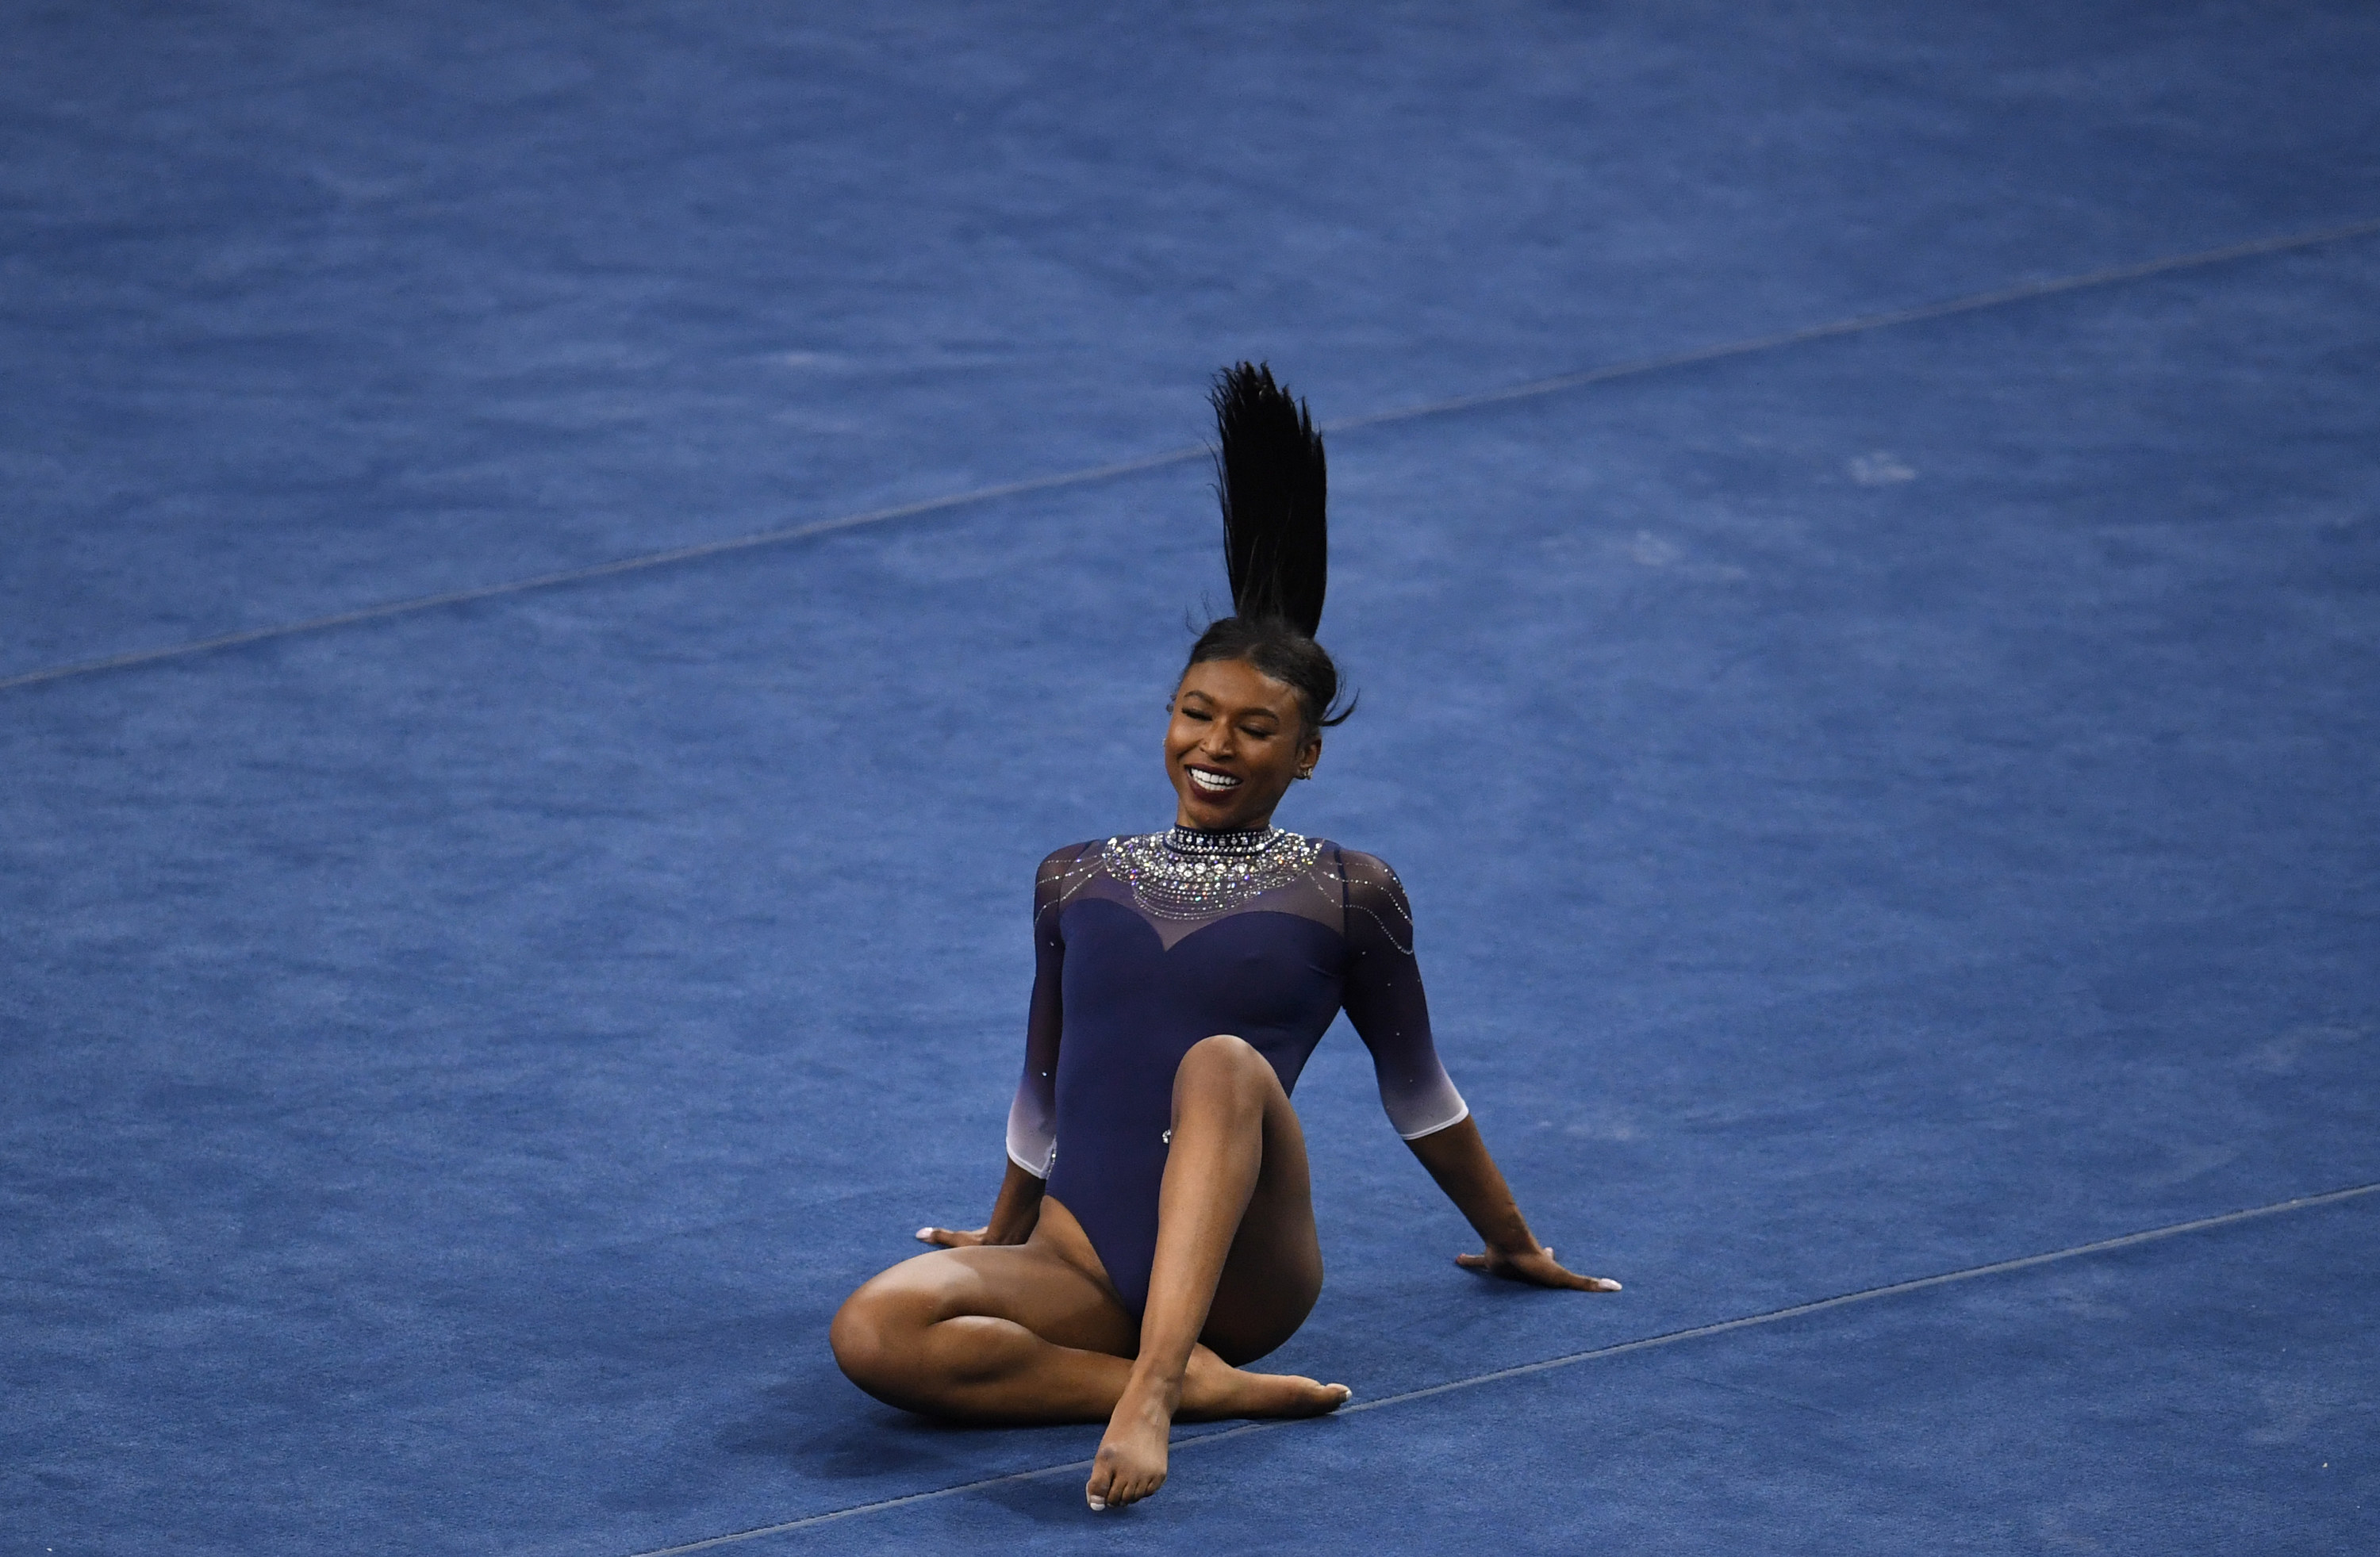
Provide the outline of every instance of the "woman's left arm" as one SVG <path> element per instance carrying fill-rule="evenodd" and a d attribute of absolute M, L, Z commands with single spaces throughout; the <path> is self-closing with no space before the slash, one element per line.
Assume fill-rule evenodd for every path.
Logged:
<path fill-rule="evenodd" d="M 1407 1142 L 1411 1150 L 1486 1243 L 1485 1252 L 1457 1255 L 1456 1263 L 1483 1273 L 1545 1286 L 1599 1292 L 1621 1291 L 1619 1281 L 1572 1273 L 1555 1261 L 1553 1250 L 1537 1243 L 1471 1116 Z"/>
<path fill-rule="evenodd" d="M 1415 1154 L 1486 1242 L 1485 1253 L 1458 1255 L 1458 1263 L 1483 1273 L 1553 1287 L 1589 1291 L 1620 1291 L 1619 1282 L 1575 1273 L 1561 1267 L 1532 1234 L 1463 1101 L 1438 1058 L 1414 946 L 1411 907 L 1395 873 L 1375 856 L 1342 850 L 1339 861 L 1344 889 L 1344 935 L 1349 953 L 1343 999 L 1349 1020 L 1372 1053 L 1384 1109 Z"/>

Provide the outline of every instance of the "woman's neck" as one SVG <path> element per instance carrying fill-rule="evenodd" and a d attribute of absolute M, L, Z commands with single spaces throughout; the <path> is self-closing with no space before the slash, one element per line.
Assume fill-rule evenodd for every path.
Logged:
<path fill-rule="evenodd" d="M 1194 827 L 1178 822 L 1164 838 L 1166 848 L 1178 855 L 1221 856 L 1253 855 L 1265 852 L 1281 834 L 1268 823 L 1251 828 L 1214 829 Z"/>

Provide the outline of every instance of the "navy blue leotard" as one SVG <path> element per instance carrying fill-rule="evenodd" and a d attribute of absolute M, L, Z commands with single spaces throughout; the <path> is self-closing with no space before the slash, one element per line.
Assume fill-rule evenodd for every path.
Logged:
<path fill-rule="evenodd" d="M 1079 1219 L 1119 1294 L 1136 1315 L 1147 1301 L 1176 1069 L 1190 1046 L 1212 1034 L 1233 1033 L 1263 1053 L 1287 1091 L 1342 1008 L 1372 1054 L 1384 1108 L 1408 1141 L 1459 1123 L 1468 1110 L 1437 1057 L 1413 947 L 1409 904 L 1398 877 L 1378 858 L 1276 829 L 1256 834 L 1205 834 L 1177 827 L 1171 832 L 1074 845 L 1049 855 L 1038 874 L 1033 913 L 1037 960 L 1024 1074 L 1008 1120 L 1008 1153 Z"/>

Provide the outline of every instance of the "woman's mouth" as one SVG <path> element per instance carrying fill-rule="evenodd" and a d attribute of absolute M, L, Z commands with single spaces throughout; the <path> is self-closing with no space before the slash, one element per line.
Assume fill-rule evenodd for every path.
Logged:
<path fill-rule="evenodd" d="M 1242 779 L 1235 776 L 1211 769 L 1192 766 L 1186 769 L 1192 785 L 1200 792 L 1211 795 L 1219 795 L 1230 792 L 1241 785 Z"/>

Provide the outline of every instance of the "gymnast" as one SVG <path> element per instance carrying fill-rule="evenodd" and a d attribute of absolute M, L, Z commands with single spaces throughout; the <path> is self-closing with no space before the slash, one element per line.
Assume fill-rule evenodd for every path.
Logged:
<path fill-rule="evenodd" d="M 1037 957 L 1023 1075 L 1007 1123 L 1008 1167 L 986 1227 L 917 1233 L 941 1249 L 897 1264 L 859 1287 L 835 1316 L 830 1340 L 845 1375 L 881 1402 L 932 1417 L 993 1423 L 1107 1422 L 1085 1493 L 1094 1511 L 1145 1499 L 1165 1481 L 1172 1419 L 1318 1416 L 1349 1398 L 1345 1385 L 1244 1370 L 1290 1338 L 1317 1302 L 1323 1277 L 1301 1129 L 1289 1099 L 1303 1066 L 1340 1008 L 1369 1048 L 1388 1117 L 1487 1246 L 1456 1261 L 1479 1273 L 1551 1287 L 1609 1293 L 1619 1283 L 1566 1271 L 1535 1238 L 1434 1049 L 1402 885 L 1379 859 L 1270 826 L 1289 784 L 1313 776 L 1326 729 L 1343 719 L 1336 665 L 1315 641 L 1326 585 L 1325 463 L 1310 417 L 1262 368 L 1243 363 L 1218 377 L 1219 471 L 1233 610 L 1198 637 L 1171 704 L 1163 756 L 1178 802 L 1171 831 L 1063 847 L 1037 874 L 1033 925 Z"/>

